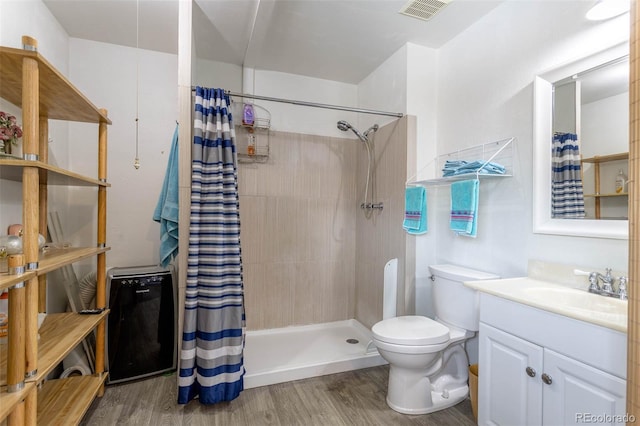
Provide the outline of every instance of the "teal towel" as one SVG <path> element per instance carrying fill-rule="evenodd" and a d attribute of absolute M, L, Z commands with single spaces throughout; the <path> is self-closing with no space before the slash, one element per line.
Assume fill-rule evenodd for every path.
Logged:
<path fill-rule="evenodd" d="M 179 207 L 178 163 L 179 162 L 178 153 L 178 127 L 177 124 L 174 133 L 165 176 L 158 202 L 153 215 L 153 220 L 160 223 L 160 262 L 162 266 L 167 266 L 172 259 L 177 255 L 178 249 L 178 229 Z"/>
<path fill-rule="evenodd" d="M 459 235 L 473 237 L 477 237 L 477 222 L 479 189 L 479 179 L 475 179 L 451 183 L 451 205 L 450 228 Z"/>
<path fill-rule="evenodd" d="M 420 185 L 416 187 L 409 187 L 405 189 L 405 214 L 403 223 L 403 227 L 409 234 L 418 235 L 423 234 L 427 232 L 427 204 L 426 189 Z"/>

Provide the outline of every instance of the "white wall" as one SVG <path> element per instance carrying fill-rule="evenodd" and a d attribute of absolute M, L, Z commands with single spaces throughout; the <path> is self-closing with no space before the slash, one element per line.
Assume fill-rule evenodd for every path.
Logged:
<path fill-rule="evenodd" d="M 108 127 L 108 165 L 107 180 L 112 184 L 108 190 L 107 243 L 112 248 L 107 257 L 108 266 L 132 266 L 157 264 L 159 260 L 159 226 L 152 218 L 165 174 L 173 134 L 178 116 L 177 83 L 177 56 L 169 54 L 72 38 L 70 42 L 70 79 L 96 106 L 107 108 L 113 124 Z M 71 127 L 71 136 L 88 142 L 75 147 L 70 154 L 71 169 L 94 176 L 97 165 L 97 131 L 95 126 L 73 123 Z M 94 236 L 95 228 L 83 219 L 94 204 L 94 193 L 79 189 L 73 201 L 69 234 L 79 237 L 83 235 Z M 140 169 L 134 169 L 136 134 L 136 110 L 138 118 L 138 137 Z"/>
<path fill-rule="evenodd" d="M 256 70 L 244 74 L 253 76 L 253 81 L 245 81 L 244 86 L 248 93 L 270 97 L 332 105 L 357 106 L 357 85 L 279 72 L 263 70 Z M 272 130 L 315 135 L 337 137 L 352 137 L 337 129 L 336 125 L 338 120 L 347 120 L 355 126 L 357 122 L 355 113 L 335 110 L 256 100 L 255 104 L 266 108 L 271 114 Z"/>
<path fill-rule="evenodd" d="M 235 92 L 289 100 L 341 106 L 358 106 L 357 85 L 280 72 L 247 68 L 229 64 L 200 59 L 196 59 L 193 80 L 194 85 L 221 88 Z M 356 137 L 351 133 L 345 133 L 338 130 L 335 123 L 340 120 L 347 120 L 359 129 L 356 113 L 321 108 L 251 99 L 247 98 L 245 101 L 259 106 L 254 110 L 258 118 L 271 118 L 271 130 L 278 131 L 337 137 Z M 240 123 L 243 98 L 232 97 L 232 101 L 236 103 L 233 110 L 236 123 Z"/>
<path fill-rule="evenodd" d="M 416 116 L 417 137 L 416 158 L 407 160 L 414 162 L 416 173 L 408 177 L 409 180 L 420 180 L 435 177 L 437 172 L 434 160 L 437 154 L 437 105 L 438 89 L 437 85 L 439 72 L 438 61 L 438 51 L 412 44 L 408 44 L 407 67 L 407 113 Z M 428 211 L 427 213 L 429 230 L 426 234 L 415 237 L 415 250 L 416 256 L 415 269 L 415 287 L 429 294 L 433 282 L 429 279 L 430 273 L 427 266 L 436 263 L 437 255 L 434 221 L 435 214 L 433 192 L 433 188 L 427 188 Z M 420 315 L 435 316 L 432 305 L 422 303 Z"/>
<path fill-rule="evenodd" d="M 224 63 L 203 59 L 195 59 L 192 80 L 193 85 L 216 88 L 222 88 L 237 92 L 242 92 L 242 67 L 237 65 Z"/>
<path fill-rule="evenodd" d="M 532 136 L 533 100 L 532 81 L 534 76 L 628 38 L 628 16 L 601 23 L 584 21 L 585 2 L 568 2 L 506 1 L 466 31 L 439 50 L 438 137 L 438 152 L 442 153 L 513 136 L 517 137 L 514 169 L 515 177 L 506 180 L 481 184 L 478 231 L 478 239 L 455 237 L 448 229 L 448 193 L 446 189 L 439 192 L 437 217 L 437 255 L 439 259 L 497 273 L 506 277 L 526 274 L 527 259 L 535 259 L 585 265 L 591 268 L 609 267 L 627 271 L 627 241 L 532 234 Z"/>
<path fill-rule="evenodd" d="M 357 89 L 357 99 L 359 108 L 402 113 L 407 113 L 407 106 L 408 68 L 409 62 L 408 57 L 409 46 L 405 45 L 398 50 L 358 84 Z M 382 126 L 397 118 L 364 114 L 359 114 L 357 126 L 364 129 L 376 123 Z"/>
<path fill-rule="evenodd" d="M 629 150 L 629 93 L 627 92 L 582 105 L 581 114 L 581 145 L 583 157 L 621 153 Z"/>
<path fill-rule="evenodd" d="M 402 112 L 416 117 L 417 147 L 411 147 L 407 153 L 416 153 L 406 160 L 414 164 L 406 170 L 414 170 L 418 173 L 410 173 L 406 180 L 414 180 L 434 177 L 433 160 L 436 155 L 436 112 L 438 61 L 438 54 L 436 50 L 409 43 L 399 49 L 375 70 L 358 84 L 358 107 L 394 112 Z M 430 287 L 429 274 L 427 266 L 435 261 L 435 239 L 433 229 L 433 206 L 430 193 L 428 193 L 428 218 L 430 231 L 424 235 L 412 237 L 416 247 L 416 255 L 415 286 L 425 287 L 428 294 Z M 391 118 L 360 114 L 359 121 L 362 128 L 366 128 L 375 122 L 382 124 L 394 120 Z M 412 305 L 414 288 L 407 288 L 407 303 Z M 433 316 L 433 308 L 428 306 L 420 313 Z M 396 232 L 404 232 L 400 228 Z"/>

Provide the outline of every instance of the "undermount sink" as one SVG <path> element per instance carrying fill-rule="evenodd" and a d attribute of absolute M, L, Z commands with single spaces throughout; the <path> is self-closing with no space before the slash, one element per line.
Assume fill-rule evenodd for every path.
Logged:
<path fill-rule="evenodd" d="M 526 277 L 518 278 L 465 282 L 465 285 L 478 291 L 486 293 L 566 316 L 625 332 L 627 331 L 627 301 L 590 293 L 585 290 L 573 288 L 550 282 Z"/>

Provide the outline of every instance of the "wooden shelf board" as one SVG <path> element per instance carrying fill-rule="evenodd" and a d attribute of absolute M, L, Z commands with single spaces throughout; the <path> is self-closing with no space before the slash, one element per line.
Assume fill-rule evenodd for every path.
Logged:
<path fill-rule="evenodd" d="M 43 275 L 65 265 L 71 264 L 79 260 L 85 259 L 110 250 L 110 247 L 100 248 L 71 248 L 62 249 L 53 249 L 45 253 L 40 253 L 39 266 L 36 271 L 28 271 L 23 274 L 17 275 L 0 274 L 0 291 L 9 288 L 18 283 L 29 280 L 35 275 Z"/>
<path fill-rule="evenodd" d="M 9 393 L 6 390 L 6 386 L 0 387 L 0 423 L 11 413 L 18 404 L 24 400 L 30 391 L 31 392 L 35 387 L 35 383 L 25 383 L 25 387 L 21 390 L 17 392 Z"/>
<path fill-rule="evenodd" d="M 36 378 L 36 383 L 42 381 L 48 374 L 55 367 L 106 317 L 109 311 L 104 312 L 96 315 L 82 315 L 75 313 L 48 314 L 46 318 L 39 330 L 40 338 L 38 352 L 38 370 Z"/>
<path fill-rule="evenodd" d="M 627 197 L 629 193 L 608 193 L 606 194 L 584 194 L 584 197 L 596 198 L 615 197 Z"/>
<path fill-rule="evenodd" d="M 629 157 L 629 152 L 614 154 L 609 155 L 597 156 L 587 158 L 583 158 L 581 161 L 584 163 L 600 163 L 614 161 L 627 160 Z"/>
<path fill-rule="evenodd" d="M 6 273 L 0 274 L 0 292 L 11 287 L 20 282 L 27 281 L 35 276 L 35 271 L 29 271 L 22 274 L 16 275 L 10 275 Z"/>
<path fill-rule="evenodd" d="M 42 389 L 38 392 L 37 415 L 37 423 L 39 426 L 50 425 L 75 425 L 79 424 L 106 379 L 108 374 L 104 373 L 100 375 L 90 376 L 80 376 L 47 381 L 43 384 Z"/>
<path fill-rule="evenodd" d="M 38 61 L 39 79 L 39 114 L 52 119 L 96 123 L 104 122 L 110 124 L 110 120 L 95 106 L 64 76 L 59 72 L 42 56 L 36 52 L 0 46 L 0 96 L 18 107 L 22 106 L 22 75 L 23 61 L 26 57 Z"/>
<path fill-rule="evenodd" d="M 58 249 L 53 249 L 40 254 L 39 262 L 39 266 L 36 271 L 37 275 L 42 275 L 57 269 L 65 265 L 71 264 L 80 260 L 103 253 L 111 249 L 110 247 L 100 248 L 72 248 Z"/>
<path fill-rule="evenodd" d="M 35 379 L 35 383 L 40 383 L 108 314 L 109 310 L 105 310 L 102 314 L 94 315 L 82 315 L 70 312 L 66 313 L 48 314 L 39 330 L 38 357 L 38 371 Z M 0 371 L 5 371 L 7 360 L 6 343 L 0 351 Z M 6 378 L 0 384 L 6 386 Z"/>
<path fill-rule="evenodd" d="M 80 186 L 102 186 L 107 187 L 111 186 L 109 183 L 100 181 L 100 180 L 88 177 L 51 165 L 38 161 L 27 161 L 16 157 L 0 156 L 0 179 L 22 182 L 23 170 L 24 167 L 36 167 L 40 170 L 47 172 L 47 185 Z"/>

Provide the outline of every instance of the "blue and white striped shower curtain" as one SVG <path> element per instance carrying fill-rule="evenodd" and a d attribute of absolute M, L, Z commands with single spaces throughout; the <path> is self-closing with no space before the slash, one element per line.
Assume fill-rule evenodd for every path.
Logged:
<path fill-rule="evenodd" d="M 192 186 L 188 262 L 184 325 L 180 362 L 178 403 L 184 404 L 197 396 L 204 405 L 235 399 L 243 389 L 243 356 L 245 321 L 243 298 L 243 284 L 240 242 L 240 225 L 235 134 L 228 95 L 222 90 L 196 87 L 194 122 L 194 136 L 192 148 Z"/>
<path fill-rule="evenodd" d="M 552 218 L 584 218 L 585 214 L 579 145 L 577 135 L 572 133 L 554 133 L 552 148 Z"/>

